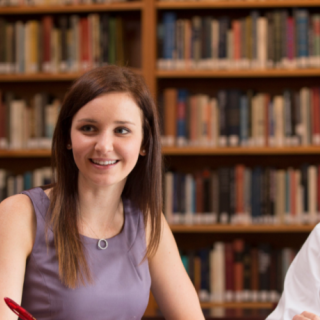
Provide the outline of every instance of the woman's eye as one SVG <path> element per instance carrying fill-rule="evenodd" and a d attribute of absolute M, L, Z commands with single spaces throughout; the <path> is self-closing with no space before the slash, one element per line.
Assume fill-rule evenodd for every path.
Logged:
<path fill-rule="evenodd" d="M 85 132 L 92 132 L 93 131 L 93 127 L 89 125 L 86 125 L 82 127 L 81 130 Z"/>
<path fill-rule="evenodd" d="M 125 134 L 129 133 L 129 130 L 125 128 L 118 128 L 117 127 L 116 132 L 121 134 Z"/>

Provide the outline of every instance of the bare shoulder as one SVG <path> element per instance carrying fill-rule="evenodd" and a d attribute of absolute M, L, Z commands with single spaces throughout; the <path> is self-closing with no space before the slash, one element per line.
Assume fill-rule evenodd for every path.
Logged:
<path fill-rule="evenodd" d="M 36 220 L 32 203 L 30 199 L 27 195 L 22 194 L 18 194 L 7 198 L 0 203 L 0 229 L 1 239 L 4 241 L 8 240 L 12 241 L 16 241 L 23 246 L 27 255 L 31 252 L 33 245 L 35 236 L 36 228 Z"/>
<path fill-rule="evenodd" d="M 32 214 L 33 212 L 33 207 L 32 203 L 30 199 L 27 195 L 22 194 L 18 194 L 9 197 L 4 200 L 0 203 L 0 217 L 2 218 L 3 216 L 10 215 L 15 215 L 15 217 L 22 216 L 21 219 L 26 214 L 28 214 L 28 212 Z"/>

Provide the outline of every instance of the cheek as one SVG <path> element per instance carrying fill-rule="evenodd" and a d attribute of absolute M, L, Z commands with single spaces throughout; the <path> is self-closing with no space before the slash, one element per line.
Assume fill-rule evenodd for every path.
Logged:
<path fill-rule="evenodd" d="M 136 140 L 132 141 L 127 141 L 123 143 L 121 143 L 121 147 L 122 153 L 127 160 L 127 161 L 136 163 L 137 159 L 138 159 L 141 146 L 141 142 Z"/>
<path fill-rule="evenodd" d="M 72 152 L 73 152 L 74 159 L 78 167 L 79 165 L 79 161 L 85 156 L 85 152 L 89 146 L 91 144 L 90 143 L 87 137 L 84 136 L 76 133 L 71 133 Z"/>

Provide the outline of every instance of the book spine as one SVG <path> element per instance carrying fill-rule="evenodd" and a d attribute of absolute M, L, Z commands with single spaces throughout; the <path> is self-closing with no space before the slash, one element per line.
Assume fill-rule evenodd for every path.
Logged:
<path fill-rule="evenodd" d="M 166 12 L 163 16 L 164 34 L 163 53 L 164 63 L 163 67 L 169 69 L 173 68 L 174 55 L 175 39 L 176 16 L 174 12 Z"/>
<path fill-rule="evenodd" d="M 244 243 L 242 239 L 236 239 L 233 244 L 234 254 L 234 285 L 235 297 L 235 301 L 242 301 L 243 299 L 243 293 L 244 285 L 243 281 L 244 277 L 244 266 L 243 261 Z"/>
<path fill-rule="evenodd" d="M 178 91 L 177 98 L 177 108 L 176 106 L 177 112 L 177 117 L 176 115 L 177 122 L 176 126 L 177 130 L 177 144 L 178 146 L 182 146 L 186 145 L 187 141 L 186 126 L 186 107 L 188 93 L 187 90 L 183 89 L 179 89 Z"/>

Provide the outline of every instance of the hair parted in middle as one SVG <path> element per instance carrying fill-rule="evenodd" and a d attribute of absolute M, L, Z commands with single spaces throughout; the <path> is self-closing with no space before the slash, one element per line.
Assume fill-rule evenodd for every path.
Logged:
<path fill-rule="evenodd" d="M 142 147 L 145 152 L 145 156 L 140 156 L 134 168 L 129 174 L 123 191 L 122 196 L 130 200 L 133 206 L 142 211 L 144 217 L 145 227 L 148 222 L 151 227 L 150 238 L 145 258 L 150 258 L 155 252 L 160 242 L 162 202 L 162 161 L 158 111 L 142 76 L 136 74 L 127 68 L 114 66 L 105 66 L 91 70 L 80 77 L 72 86 L 63 101 L 53 136 L 52 149 L 52 169 L 55 173 L 52 184 L 46 187 L 53 187 L 50 197 L 50 216 L 48 216 L 47 226 L 51 225 L 53 229 L 55 246 L 59 263 L 59 274 L 62 281 L 67 287 L 74 288 L 80 284 L 84 285 L 93 281 L 86 259 L 77 225 L 78 195 L 78 168 L 75 163 L 72 152 L 67 146 L 71 142 L 70 131 L 73 117 L 82 107 L 92 100 L 102 95 L 114 92 L 125 93 L 130 95 L 142 111 L 143 117 L 143 138 Z"/>

